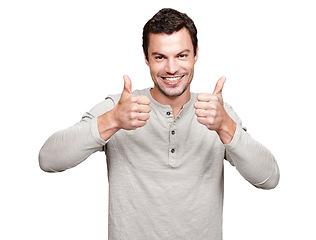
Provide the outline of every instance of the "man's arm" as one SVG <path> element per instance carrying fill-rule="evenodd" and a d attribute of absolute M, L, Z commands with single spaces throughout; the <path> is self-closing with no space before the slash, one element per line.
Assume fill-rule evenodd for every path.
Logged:
<path fill-rule="evenodd" d="M 276 187 L 279 181 L 280 174 L 278 166 L 276 161 L 274 157 L 268 149 L 261 144 L 255 140 L 243 129 L 242 129 L 241 125 L 237 124 L 236 131 L 232 140 L 229 144 L 223 144 L 226 148 L 226 159 L 233 165 L 234 165 L 241 175 L 248 181 L 255 186 L 259 188 L 266 189 L 272 189 Z"/>
<path fill-rule="evenodd" d="M 69 128 L 58 132 L 54 134 L 46 141 L 39 154 L 39 163 L 42 170 L 49 172 L 59 172 L 75 166 L 83 161 L 96 151 L 101 151 L 103 147 L 114 134 L 121 129 L 130 130 L 144 126 L 149 118 L 150 106 L 150 99 L 145 96 L 132 95 L 131 82 L 128 76 L 124 75 L 124 89 L 116 106 L 113 98 L 108 98 L 104 101 L 96 106 L 89 112 L 85 114 L 80 122 Z"/>
<path fill-rule="evenodd" d="M 101 151 L 106 142 L 106 141 L 101 138 L 99 134 L 97 120 L 99 115 L 106 114 L 107 111 L 114 107 L 113 99 L 107 98 L 107 99 L 95 106 L 91 111 L 84 114 L 80 122 L 73 126 L 55 133 L 45 142 L 39 153 L 39 162 L 41 169 L 47 172 L 59 172 L 74 167 L 86 159 L 94 152 Z"/>
<path fill-rule="evenodd" d="M 279 171 L 278 166 L 273 156 L 269 150 L 249 136 L 242 128 L 239 119 L 232 109 L 227 109 L 229 113 L 225 110 L 222 95 L 222 90 L 226 79 L 222 76 L 218 81 L 212 94 L 204 93 L 198 95 L 197 101 L 194 106 L 196 109 L 197 120 L 204 125 L 210 130 L 216 131 L 221 140 L 226 148 L 226 157 L 237 169 L 243 177 L 255 186 L 260 188 L 269 189 L 276 187 L 279 180 Z M 235 121 L 230 117 L 234 115 Z"/>

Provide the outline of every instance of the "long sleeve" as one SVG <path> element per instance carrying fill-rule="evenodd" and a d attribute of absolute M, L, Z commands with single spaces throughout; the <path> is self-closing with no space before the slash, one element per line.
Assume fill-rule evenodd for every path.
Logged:
<path fill-rule="evenodd" d="M 253 185 L 259 188 L 266 189 L 271 189 L 276 187 L 279 181 L 280 175 L 278 165 L 274 157 L 268 149 L 264 146 L 252 138 L 246 131 L 242 126 L 242 121 L 229 104 L 225 103 L 224 107 L 232 119 L 237 123 L 237 127 L 234 136 L 232 140 L 229 144 L 224 145 L 226 149 L 226 158 L 239 172 L 243 177 Z"/>
<path fill-rule="evenodd" d="M 242 129 L 241 125 L 237 124 L 236 132 L 231 143 L 225 145 L 226 149 L 226 157 L 237 169 L 244 178 L 256 187 L 264 189 L 271 189 L 276 187 L 279 181 L 279 169 L 276 161 L 270 151 L 261 144 L 253 139 L 244 129 Z"/>
<path fill-rule="evenodd" d="M 91 111 L 84 114 L 80 122 L 68 128 L 55 133 L 47 140 L 41 149 L 39 155 L 39 163 L 42 170 L 49 172 L 59 172 L 74 167 L 86 159 L 92 154 L 98 151 L 102 151 L 103 147 L 106 143 L 99 135 L 97 123 L 97 117 L 112 109 L 114 105 L 112 98 L 107 98 L 107 99 L 95 106 Z"/>

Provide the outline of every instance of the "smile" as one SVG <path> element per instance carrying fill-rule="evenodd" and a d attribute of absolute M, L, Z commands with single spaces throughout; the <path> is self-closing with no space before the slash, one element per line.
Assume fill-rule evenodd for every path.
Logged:
<path fill-rule="evenodd" d="M 163 82 L 168 85 L 175 85 L 179 83 L 180 81 L 181 83 L 181 81 L 184 76 L 183 74 L 183 76 L 173 77 L 162 77 Z"/>

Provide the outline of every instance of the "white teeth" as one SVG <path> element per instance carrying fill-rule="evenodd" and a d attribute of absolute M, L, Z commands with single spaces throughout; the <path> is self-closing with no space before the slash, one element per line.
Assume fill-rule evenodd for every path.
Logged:
<path fill-rule="evenodd" d="M 165 78 L 164 79 L 164 80 L 170 82 L 174 82 L 179 80 L 183 77 L 168 77 L 170 78 L 167 77 Z"/>

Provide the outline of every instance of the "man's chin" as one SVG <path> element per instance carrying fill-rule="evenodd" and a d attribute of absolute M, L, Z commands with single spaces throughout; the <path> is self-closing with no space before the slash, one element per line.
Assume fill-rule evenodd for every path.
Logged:
<path fill-rule="evenodd" d="M 156 85 L 157 87 L 160 91 L 162 93 L 166 96 L 172 98 L 178 97 L 182 95 L 187 89 L 188 87 L 183 88 L 185 89 L 177 89 L 176 87 L 172 88 L 164 89 L 157 85 Z"/>

